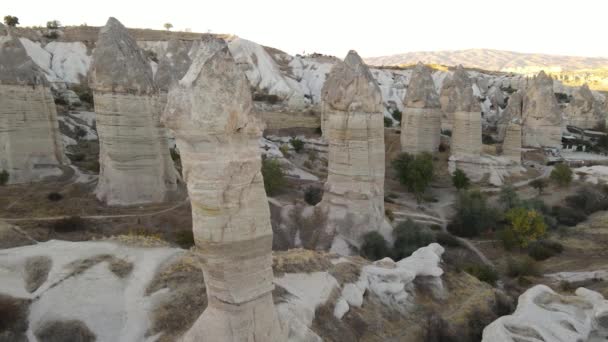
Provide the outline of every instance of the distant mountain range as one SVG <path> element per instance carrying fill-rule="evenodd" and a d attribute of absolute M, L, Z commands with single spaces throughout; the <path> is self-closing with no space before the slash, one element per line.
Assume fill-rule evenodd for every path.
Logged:
<path fill-rule="evenodd" d="M 410 65 L 421 61 L 427 64 L 456 65 L 461 64 L 466 67 L 477 68 L 495 71 L 504 71 L 529 70 L 543 68 L 555 71 L 559 68 L 563 71 L 571 71 L 575 70 L 608 68 L 608 58 L 566 56 L 542 54 L 526 53 L 486 49 L 469 49 L 467 50 L 441 51 L 427 52 L 412 52 L 387 56 L 364 58 L 367 64 L 378 66 L 391 66 Z"/>

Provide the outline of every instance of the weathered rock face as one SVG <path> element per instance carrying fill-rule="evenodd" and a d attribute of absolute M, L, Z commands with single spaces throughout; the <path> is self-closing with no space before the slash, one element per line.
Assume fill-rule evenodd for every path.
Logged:
<path fill-rule="evenodd" d="M 55 103 L 47 83 L 41 71 L 27 54 L 22 42 L 7 28 L 0 23 L 0 171 L 4 170 L 9 173 L 9 183 L 21 183 L 41 180 L 47 176 L 60 175 L 61 171 L 57 166 L 66 163 L 59 131 Z"/>
<path fill-rule="evenodd" d="M 272 300 L 273 279 L 271 250 L 272 236 L 269 208 L 260 171 L 261 163 L 258 141 L 262 131 L 250 113 L 252 100 L 247 79 L 235 62 L 224 41 L 209 37 L 199 48 L 191 66 L 177 87 L 170 90 L 166 109 L 162 117 L 163 122 L 174 133 L 183 164 L 183 174 L 187 183 L 192 207 L 194 238 L 204 258 L 203 268 L 209 301 L 208 307 L 185 336 L 183 341 L 285 341 Z"/>
<path fill-rule="evenodd" d="M 608 335 L 608 303 L 601 294 L 584 288 L 577 289 L 574 296 L 566 296 L 558 294 L 545 285 L 537 285 L 520 296 L 516 311 L 511 315 L 501 317 L 486 327 L 483 332 L 483 342 L 550 341 L 559 342 L 582 341 L 603 341 Z"/>
<path fill-rule="evenodd" d="M 553 80 L 542 71 L 531 82 L 525 93 L 523 100 L 523 146 L 530 147 L 561 147 L 562 118 L 561 112 L 553 91 Z"/>
<path fill-rule="evenodd" d="M 521 120 L 514 119 L 507 126 L 502 148 L 502 155 L 515 163 L 520 164 L 522 155 L 522 137 Z"/>
<path fill-rule="evenodd" d="M 100 175 L 96 192 L 99 199 L 110 205 L 124 205 L 159 202 L 166 200 L 170 194 L 176 190 L 176 172 L 170 155 L 165 129 L 160 125 L 159 116 L 162 110 L 163 102 L 154 84 L 150 67 L 134 40 L 130 37 L 124 26 L 114 18 L 110 18 L 105 27 L 101 29 L 99 39 L 93 56 L 90 85 L 94 92 L 97 126 L 100 145 Z"/>
<path fill-rule="evenodd" d="M 570 103 L 566 111 L 569 124 L 580 128 L 591 129 L 602 123 L 605 123 L 606 118 L 600 107 L 600 105 L 593 95 L 587 84 L 585 84 L 574 92 L 573 99 Z"/>
<path fill-rule="evenodd" d="M 480 108 L 478 100 L 474 96 L 472 86 L 472 82 L 468 74 L 461 65 L 459 65 L 453 75 L 445 80 L 442 86 L 440 97 L 441 106 L 443 113 L 442 128 L 451 129 L 454 122 L 454 117 L 456 112 L 472 112 L 470 111 L 480 112 Z"/>
<path fill-rule="evenodd" d="M 169 40 L 165 54 L 160 57 L 158 68 L 154 76 L 154 80 L 159 89 L 163 92 L 167 92 L 171 86 L 178 82 L 185 74 L 190 66 L 192 61 L 189 55 L 190 47 L 182 41 L 174 38 Z"/>
<path fill-rule="evenodd" d="M 452 87 L 448 88 L 447 93 L 449 101 L 447 103 L 446 110 L 452 115 L 453 123 L 451 153 L 454 156 L 464 155 L 477 156 L 481 154 L 482 146 L 481 135 L 482 137 L 481 112 L 478 100 L 474 97 L 470 78 L 462 66 L 459 66 L 452 77 Z"/>
<path fill-rule="evenodd" d="M 441 129 L 441 107 L 432 77 L 431 70 L 423 64 L 419 63 L 414 70 L 409 84 L 408 89 L 404 103 L 403 117 L 401 123 L 401 145 L 402 151 L 415 154 L 423 152 L 436 152 L 439 148 Z"/>
<path fill-rule="evenodd" d="M 523 105 L 523 95 L 522 91 L 517 91 L 510 96 L 506 107 L 497 122 L 498 141 L 504 141 L 506 132 L 508 127 L 512 120 L 516 119 L 520 120 L 522 119 Z"/>
<path fill-rule="evenodd" d="M 323 115 L 326 121 L 324 129 L 324 133 L 329 144 L 328 164 L 328 175 L 322 204 L 328 211 L 328 221 L 327 230 L 328 234 L 339 234 L 351 244 L 358 246 L 362 235 L 370 231 L 378 230 L 384 222 L 384 173 L 385 169 L 383 111 L 381 93 L 368 68 L 354 51 L 350 51 L 344 61 L 335 65 L 327 79 L 322 92 L 323 108 Z"/>

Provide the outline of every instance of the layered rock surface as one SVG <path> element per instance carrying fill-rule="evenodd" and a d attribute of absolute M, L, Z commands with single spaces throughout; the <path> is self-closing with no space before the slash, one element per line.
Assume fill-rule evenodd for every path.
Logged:
<path fill-rule="evenodd" d="M 522 113 L 523 111 L 523 138 L 522 142 L 525 147 L 561 147 L 562 123 L 562 115 L 553 91 L 553 80 L 542 71 L 531 82 L 524 95 Z"/>
<path fill-rule="evenodd" d="M 250 115 L 252 100 L 247 79 L 235 62 L 224 41 L 208 36 L 198 49 L 191 66 L 178 85 L 169 92 L 167 107 L 162 117 L 163 121 L 174 134 L 181 156 L 184 177 L 187 182 L 192 208 L 194 239 L 203 256 L 203 268 L 209 301 L 208 307 L 184 337 L 184 341 L 285 341 L 272 300 L 273 279 L 271 250 L 272 236 L 269 208 L 260 171 L 261 161 L 257 142 L 262 132 L 254 117 Z"/>
<path fill-rule="evenodd" d="M 442 97 L 449 96 L 444 111 L 449 115 L 450 113 L 453 124 L 451 150 L 452 156 L 477 156 L 481 154 L 482 147 L 481 135 L 482 137 L 481 113 L 478 100 L 474 97 L 470 79 L 463 67 L 459 66 L 452 76 L 452 86 L 447 88 L 445 95 L 442 91 Z"/>
<path fill-rule="evenodd" d="M 440 94 L 440 102 L 443 113 L 442 128 L 451 129 L 454 124 L 455 118 L 455 113 L 459 112 L 480 111 L 478 100 L 475 98 L 473 93 L 472 82 L 468 74 L 460 64 L 454 73 L 444 81 Z"/>
<path fill-rule="evenodd" d="M 416 67 L 412 75 L 408 88 L 404 103 L 404 109 L 401 124 L 401 151 L 415 154 L 423 152 L 436 152 L 439 148 L 441 129 L 441 105 L 439 101 L 439 97 L 436 91 L 431 72 L 429 68 L 420 63 Z"/>
<path fill-rule="evenodd" d="M 176 189 L 176 172 L 171 158 L 165 129 L 160 125 L 159 117 L 162 110 L 163 102 L 154 83 L 150 66 L 135 42 L 129 35 L 125 27 L 114 18 L 110 18 L 105 27 L 101 29 L 91 68 L 90 85 L 94 92 L 97 126 L 100 144 L 100 175 L 96 192 L 99 199 L 110 205 L 124 205 L 159 202 L 165 201 Z"/>
<path fill-rule="evenodd" d="M 569 124 L 584 129 L 592 129 L 600 124 L 604 124 L 606 119 L 606 114 L 602 112 L 600 103 L 595 98 L 587 84 L 583 85 L 574 92 L 573 98 L 566 111 Z"/>
<path fill-rule="evenodd" d="M 0 23 L 0 171 L 4 170 L 9 173 L 9 183 L 23 183 L 41 180 L 47 176 L 60 175 L 59 165 L 66 163 L 60 136 L 55 105 L 49 86 L 41 70 L 28 55 L 20 40 L 9 29 Z"/>
<path fill-rule="evenodd" d="M 608 301 L 599 293 L 583 288 L 577 289 L 574 296 L 567 296 L 558 294 L 545 285 L 537 285 L 520 296 L 516 311 L 511 315 L 501 317 L 486 327 L 483 333 L 483 342 L 549 341 L 560 342 L 583 341 L 604 341 L 608 336 Z"/>
<path fill-rule="evenodd" d="M 383 110 L 381 93 L 368 68 L 354 51 L 350 51 L 343 62 L 335 65 L 324 85 L 322 96 L 323 101 L 324 133 L 329 145 L 328 168 L 328 176 L 321 205 L 328 210 L 328 222 L 326 232 L 330 235 L 338 234 L 352 245 L 359 246 L 361 236 L 370 231 L 379 230 L 384 223 L 384 170 L 385 172 Z"/>
<path fill-rule="evenodd" d="M 498 135 L 499 141 L 502 141 L 502 154 L 510 160 L 519 164 L 521 163 L 522 135 L 522 119 L 523 101 L 522 92 L 518 91 L 511 96 L 503 114 L 497 125 Z"/>

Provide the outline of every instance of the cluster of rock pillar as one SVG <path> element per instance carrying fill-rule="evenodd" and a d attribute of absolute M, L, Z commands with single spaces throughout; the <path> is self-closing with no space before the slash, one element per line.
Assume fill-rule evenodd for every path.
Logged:
<path fill-rule="evenodd" d="M 162 202 L 168 199 L 171 193 L 176 191 L 177 176 L 169 151 L 169 147 L 165 129 L 160 124 L 159 117 L 164 104 L 163 97 L 154 83 L 151 68 L 144 55 L 126 29 L 117 19 L 110 18 L 105 26 L 100 31 L 90 70 L 90 85 L 93 90 L 96 114 L 96 122 L 100 146 L 100 173 L 96 193 L 99 199 L 110 205 L 125 205 Z"/>
<path fill-rule="evenodd" d="M 203 266 L 209 306 L 182 339 L 186 341 L 286 341 L 286 335 L 279 322 L 272 299 L 273 280 L 271 246 L 272 234 L 269 209 L 260 169 L 261 159 L 258 143 L 261 132 L 260 124 L 251 114 L 252 98 L 247 79 L 235 62 L 225 42 L 208 36 L 193 58 L 192 65 L 181 80 L 169 91 L 167 106 L 161 119 L 174 135 L 181 154 L 184 178 L 187 183 L 192 209 L 194 240 L 203 258 Z"/>
<path fill-rule="evenodd" d="M 55 103 L 48 84 L 43 73 L 27 54 L 26 49 L 11 30 L 0 23 L 0 172 L 5 171 L 9 174 L 8 183 L 24 183 L 42 180 L 48 176 L 56 176 L 61 175 L 60 165 L 66 163 L 59 131 Z"/>
<path fill-rule="evenodd" d="M 330 236 L 338 235 L 350 245 L 360 246 L 362 236 L 367 232 L 380 230 L 385 223 L 384 208 L 384 184 L 385 162 L 383 111 L 381 92 L 371 73 L 356 52 L 350 51 L 343 62 L 338 62 L 332 69 L 324 85 L 322 92 L 322 100 L 324 123 L 324 135 L 328 142 L 328 176 L 322 201 L 319 205 L 328 212 L 326 233 Z"/>

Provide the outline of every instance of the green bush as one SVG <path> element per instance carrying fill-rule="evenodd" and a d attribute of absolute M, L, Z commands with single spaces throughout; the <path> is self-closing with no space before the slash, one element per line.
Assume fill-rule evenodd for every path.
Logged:
<path fill-rule="evenodd" d="M 434 168 L 432 155 L 429 153 L 421 153 L 415 156 L 407 153 L 400 153 L 392 163 L 392 166 L 396 173 L 400 183 L 406 186 L 409 192 L 414 193 L 419 203 L 422 199 L 425 191 L 432 181 L 434 174 Z"/>
<path fill-rule="evenodd" d="M 18 17 L 9 15 L 8 15 L 4 17 L 4 24 L 10 27 L 14 27 L 17 25 L 19 25 L 19 21 Z"/>
<path fill-rule="evenodd" d="M 573 209 L 568 207 L 554 206 L 551 212 L 559 224 L 562 224 L 568 226 L 575 226 L 581 222 L 585 221 L 587 217 L 585 213 L 579 210 Z"/>
<path fill-rule="evenodd" d="M 501 230 L 498 233 L 498 237 L 501 241 L 505 250 L 509 251 L 515 248 L 519 245 L 517 237 L 515 233 L 512 229 L 506 228 Z"/>
<path fill-rule="evenodd" d="M 393 249 L 393 255 L 395 260 L 399 260 L 409 256 L 419 248 L 426 246 L 435 241 L 434 234 L 429 229 L 408 219 L 408 220 L 399 224 L 393 231 L 394 240 Z"/>
<path fill-rule="evenodd" d="M 85 221 L 81 217 L 77 216 L 73 216 L 71 217 L 62 219 L 55 221 L 52 225 L 53 230 L 56 232 L 69 232 L 80 231 L 85 228 Z"/>
<path fill-rule="evenodd" d="M 460 169 L 456 169 L 453 175 L 452 176 L 452 182 L 454 186 L 457 190 L 463 189 L 467 189 L 470 185 L 470 180 L 464 171 Z"/>
<path fill-rule="evenodd" d="M 384 117 L 384 127 L 392 127 L 393 125 L 393 120 L 387 117 Z"/>
<path fill-rule="evenodd" d="M 301 140 L 295 137 L 293 137 L 292 139 L 291 137 L 290 143 L 294 149 L 295 153 L 299 153 L 303 150 L 304 146 L 304 142 Z"/>
<path fill-rule="evenodd" d="M 558 242 L 547 240 L 541 240 L 531 243 L 528 247 L 528 255 L 534 259 L 538 261 L 545 260 L 555 255 L 562 253 L 563 249 L 563 245 Z"/>
<path fill-rule="evenodd" d="M 310 205 L 315 205 L 319 203 L 322 199 L 323 195 L 323 191 L 321 188 L 313 186 L 309 186 L 305 191 L 304 198 L 306 202 Z"/>
<path fill-rule="evenodd" d="M 485 282 L 494 286 L 497 280 L 498 280 L 499 276 L 496 270 L 490 266 L 478 264 L 464 266 L 464 270 L 468 273 L 472 275 L 481 281 Z"/>
<path fill-rule="evenodd" d="M 542 194 L 543 190 L 547 187 L 548 183 L 546 179 L 538 178 L 530 182 L 530 187 L 531 186 L 537 190 L 539 194 Z"/>
<path fill-rule="evenodd" d="M 395 218 L 393 211 L 390 209 L 385 209 L 385 216 L 390 220 L 388 221 L 393 222 Z"/>
<path fill-rule="evenodd" d="M 513 187 L 509 185 L 504 185 L 501 189 L 499 195 L 499 202 L 506 211 L 510 210 L 517 207 L 521 206 L 521 200 L 519 196 Z"/>
<path fill-rule="evenodd" d="M 190 229 L 186 230 L 182 230 L 175 233 L 175 240 L 178 245 L 183 248 L 188 248 L 193 247 L 195 243 L 193 233 L 194 232 Z"/>
<path fill-rule="evenodd" d="M 92 105 L 94 104 L 94 100 L 93 95 L 91 89 L 87 86 L 75 85 L 71 87 L 71 90 L 75 92 L 79 98 L 81 102 L 84 102 L 89 104 Z"/>
<path fill-rule="evenodd" d="M 448 226 L 448 229 L 452 234 L 463 237 L 473 237 L 478 235 L 484 231 L 495 228 L 500 218 L 499 212 L 495 209 L 488 206 L 485 196 L 480 191 L 466 191 L 460 193 L 456 205 L 456 214 Z"/>
<path fill-rule="evenodd" d="M 568 206 L 574 209 L 582 211 L 587 214 L 591 214 L 598 211 L 608 210 L 608 196 L 605 192 L 600 189 L 595 188 L 587 186 L 580 189 L 577 194 L 566 197 L 565 200 Z"/>
<path fill-rule="evenodd" d="M 568 186 L 571 182 L 573 177 L 573 173 L 569 166 L 562 164 L 557 164 L 552 171 L 549 177 L 557 184 L 562 187 Z"/>
<path fill-rule="evenodd" d="M 363 243 L 361 247 L 360 254 L 367 259 L 373 261 L 382 259 L 391 255 L 390 250 L 387 242 L 382 235 L 377 232 L 373 231 L 368 233 L 363 236 Z"/>
<path fill-rule="evenodd" d="M 402 112 L 400 110 L 396 109 L 394 109 L 392 113 L 391 113 L 394 120 L 395 120 L 400 123 L 402 119 Z"/>
<path fill-rule="evenodd" d="M 264 187 L 266 192 L 268 196 L 272 196 L 278 194 L 284 189 L 287 184 L 287 182 L 283 168 L 281 164 L 277 159 L 267 158 L 262 158 L 262 168 L 261 170 L 264 182 Z"/>
<path fill-rule="evenodd" d="M 507 262 L 506 272 L 507 276 L 514 278 L 524 276 L 538 276 L 540 273 L 537 263 L 529 257 L 523 257 L 515 259 L 509 258 Z"/>
<path fill-rule="evenodd" d="M 7 184 L 9 180 L 9 174 L 6 170 L 2 170 L 0 173 L 0 186 L 3 186 Z"/>
<path fill-rule="evenodd" d="M 461 243 L 457 238 L 450 234 L 445 232 L 438 232 L 435 237 L 436 242 L 443 246 L 452 247 L 461 247 Z"/>

